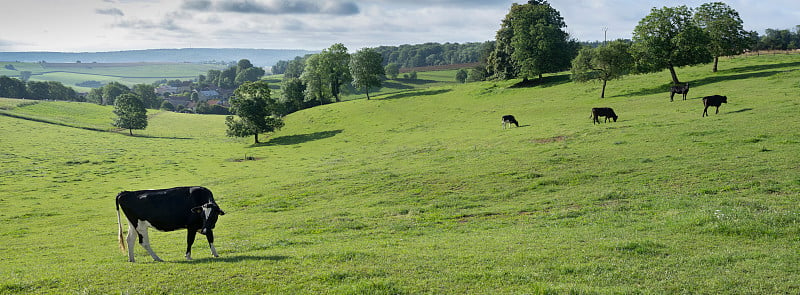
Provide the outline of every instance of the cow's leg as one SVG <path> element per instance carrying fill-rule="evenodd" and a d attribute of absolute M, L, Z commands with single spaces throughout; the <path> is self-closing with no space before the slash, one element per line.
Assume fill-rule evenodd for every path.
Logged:
<path fill-rule="evenodd" d="M 718 114 L 719 110 L 719 106 L 716 107 L 716 112 L 714 113 Z"/>
<path fill-rule="evenodd" d="M 207 240 L 208 241 L 211 252 L 211 254 L 215 257 L 219 257 L 214 245 L 214 239 L 213 232 L 209 229 L 206 234 Z"/>
<path fill-rule="evenodd" d="M 188 229 L 187 232 L 187 247 L 186 251 L 185 256 L 187 260 L 191 260 L 191 248 L 194 242 L 197 232 L 197 231 L 192 229 Z"/>
<path fill-rule="evenodd" d="M 671 92 L 670 97 L 670 101 L 673 102 L 673 100 L 675 92 Z"/>
<path fill-rule="evenodd" d="M 706 116 L 707 114 L 707 110 L 708 106 L 705 106 L 702 117 Z"/>
<path fill-rule="evenodd" d="M 152 258 L 156 261 L 162 262 L 163 260 L 157 256 L 155 252 L 151 248 L 148 235 L 148 228 L 149 224 L 145 221 L 140 221 L 136 229 L 139 235 L 140 240 L 139 241 L 140 245 L 145 248 Z"/>
<path fill-rule="evenodd" d="M 128 246 L 128 250 L 129 262 L 135 262 L 134 255 L 134 248 L 138 233 L 137 233 L 135 225 L 129 222 L 128 234 L 127 235 L 126 239 Z"/>

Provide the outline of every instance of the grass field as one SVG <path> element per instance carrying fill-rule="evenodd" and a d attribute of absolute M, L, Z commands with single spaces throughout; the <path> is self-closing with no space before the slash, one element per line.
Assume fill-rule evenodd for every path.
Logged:
<path fill-rule="evenodd" d="M 666 294 L 800 294 L 800 118 L 800 55 L 774 55 L 721 60 L 718 74 L 706 66 L 677 69 L 680 79 L 692 83 L 688 100 L 669 102 L 668 73 L 629 76 L 609 83 L 605 99 L 599 99 L 600 84 L 573 84 L 563 75 L 546 76 L 547 84 L 528 88 L 511 87 L 517 81 L 450 84 L 321 106 L 286 116 L 286 126 L 262 144 L 252 145 L 252 138 L 225 138 L 224 117 L 150 111 L 149 127 L 130 136 L 110 130 L 111 108 L 77 103 L 0 100 L 0 118 L 0 276 L 0 293 L 163 294 Z M 201 184 L 211 189 L 226 215 L 221 217 L 215 232 L 220 258 L 212 258 L 203 238 L 194 243 L 194 261 L 184 261 L 185 232 L 151 232 L 152 247 L 167 263 L 154 263 L 140 246 L 136 248 L 136 264 L 117 249 L 114 198 L 119 191 Z M 612 106 L 620 117 L 618 122 L 594 125 L 589 118 L 591 107 Z M 729 103 L 703 119 L 701 97 L 713 94 L 727 95 Z M 514 114 L 522 126 L 502 131 L 499 120 L 502 115 Z"/>

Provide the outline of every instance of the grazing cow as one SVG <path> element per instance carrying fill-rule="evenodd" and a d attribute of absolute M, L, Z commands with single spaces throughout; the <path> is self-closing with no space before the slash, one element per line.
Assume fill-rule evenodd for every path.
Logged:
<path fill-rule="evenodd" d="M 513 124 L 517 127 L 519 127 L 518 121 L 517 121 L 513 115 L 505 115 L 503 116 L 502 117 L 502 125 L 503 129 L 506 129 L 506 124 L 508 124 L 510 129 L 511 124 Z"/>
<path fill-rule="evenodd" d="M 590 117 L 591 118 L 593 118 L 593 124 L 598 124 L 600 123 L 598 117 L 602 116 L 606 118 L 604 118 L 604 122 L 607 122 L 609 118 L 612 118 L 614 122 L 616 122 L 618 117 L 612 108 L 602 107 L 604 108 L 592 108 L 592 113 Z"/>
<path fill-rule="evenodd" d="M 719 107 L 720 107 L 722 103 L 727 103 L 727 97 L 725 96 L 717 95 L 713 95 L 711 96 L 707 96 L 702 99 L 702 100 L 704 104 L 704 109 L 702 117 L 704 117 L 708 115 L 707 110 L 709 106 L 713 106 L 716 107 L 716 113 L 717 115 L 719 111 Z"/>
<path fill-rule="evenodd" d="M 187 240 L 186 259 L 191 260 L 191 248 L 197 232 L 206 236 L 213 256 L 219 257 L 213 243 L 214 239 L 212 230 L 215 226 L 219 215 L 225 214 L 214 201 L 211 190 L 203 187 L 193 186 L 154 190 L 126 191 L 120 192 L 116 198 L 116 206 L 118 215 L 119 235 L 119 243 L 121 250 L 125 250 L 122 232 L 122 224 L 119 211 L 121 207 L 125 214 L 129 225 L 127 238 L 129 262 L 134 262 L 134 244 L 138 235 L 139 242 L 147 251 L 155 261 L 163 261 L 151 249 L 147 232 L 149 226 L 161 231 L 172 231 L 184 228 L 188 230 Z"/>
<path fill-rule="evenodd" d="M 686 99 L 689 89 L 689 83 L 685 83 L 685 85 L 681 86 L 671 86 L 670 93 L 671 91 L 670 98 L 671 103 L 675 94 L 682 94 L 683 96 L 683 100 L 687 100 Z"/>

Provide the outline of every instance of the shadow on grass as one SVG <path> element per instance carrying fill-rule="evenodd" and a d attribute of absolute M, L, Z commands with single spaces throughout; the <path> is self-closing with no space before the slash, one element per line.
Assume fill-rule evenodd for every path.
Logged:
<path fill-rule="evenodd" d="M 525 88 L 541 86 L 544 87 L 550 87 L 568 83 L 571 81 L 569 74 L 563 74 L 561 75 L 547 76 L 540 79 L 524 80 L 513 85 L 508 88 Z"/>
<path fill-rule="evenodd" d="M 419 96 L 423 96 L 436 95 L 446 93 L 452 91 L 449 89 L 442 89 L 438 90 L 418 91 L 412 91 L 395 94 L 384 97 L 372 98 L 378 100 L 386 100 L 406 98 L 410 97 Z"/>
<path fill-rule="evenodd" d="M 734 70 L 720 71 L 717 75 L 687 82 L 690 83 L 690 94 L 691 92 L 691 87 L 703 86 L 721 82 L 747 79 L 754 78 L 764 78 L 787 72 L 778 70 L 772 71 L 766 71 L 746 73 L 742 73 L 744 68 L 757 70 L 796 66 L 800 66 L 800 63 L 783 63 L 785 64 L 752 66 L 733 69 Z M 619 95 L 613 97 L 620 97 L 643 96 L 663 93 L 667 99 L 670 93 L 670 88 L 673 83 L 668 83 L 657 86 L 648 88 L 643 88 L 638 91 Z M 717 94 L 724 95 L 724 92 L 721 91 Z M 740 74 L 726 74 L 724 73 L 740 73 Z M 676 95 L 676 101 L 678 100 Z"/>
<path fill-rule="evenodd" d="M 739 113 L 751 111 L 754 109 L 752 108 L 744 108 L 742 109 L 728 112 L 731 113 Z"/>
<path fill-rule="evenodd" d="M 269 256 L 247 255 L 239 255 L 237 256 L 223 256 L 215 258 L 211 257 L 200 258 L 191 260 L 185 260 L 177 261 L 174 263 L 187 264 L 196 264 L 212 262 L 222 262 L 231 263 L 247 261 L 279 261 L 291 258 L 288 256 L 277 256 L 273 255 Z"/>
<path fill-rule="evenodd" d="M 164 137 L 147 135 L 135 134 L 133 134 L 132 137 L 148 138 L 153 139 L 167 139 L 174 140 L 172 139 L 179 140 L 191 140 L 195 138 L 181 137 Z M 131 136 L 128 132 L 127 130 L 123 132 L 117 132 L 119 133 L 127 136 Z"/>
<path fill-rule="evenodd" d="M 332 137 L 344 131 L 340 129 L 338 130 L 324 131 L 307 134 L 303 134 L 283 136 L 272 138 L 268 141 L 263 143 L 254 144 L 249 147 L 277 146 L 275 145 L 292 145 L 323 139 Z"/>

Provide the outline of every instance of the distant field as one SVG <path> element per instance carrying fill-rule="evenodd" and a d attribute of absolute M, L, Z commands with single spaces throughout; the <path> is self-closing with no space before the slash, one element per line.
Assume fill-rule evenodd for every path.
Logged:
<path fill-rule="evenodd" d="M 226 66 L 210 64 L 172 63 L 52 63 L 32 63 L 0 62 L 0 75 L 15 77 L 19 76 L 20 71 L 28 71 L 32 73 L 31 80 L 42 81 L 58 81 L 81 92 L 88 92 L 91 88 L 77 86 L 76 84 L 87 81 L 99 81 L 105 83 L 115 81 L 129 85 L 142 83 L 149 84 L 161 79 L 176 79 L 187 80 L 196 79 L 198 75 L 207 73 L 211 69 L 223 70 Z M 6 65 L 12 65 L 16 70 L 10 70 L 4 67 Z"/>
<path fill-rule="evenodd" d="M 668 101 L 669 72 L 630 76 L 608 83 L 605 99 L 599 99 L 600 83 L 575 84 L 563 73 L 548 75 L 537 87 L 513 87 L 519 80 L 456 84 L 448 72 L 420 73 L 421 81 L 395 81 L 397 92 L 379 94 L 370 102 L 359 97 L 290 114 L 283 130 L 262 137 L 263 144 L 252 145 L 252 138 L 226 138 L 224 117 L 149 111 L 149 127 L 130 136 L 109 129 L 113 108 L 88 104 L 0 99 L 0 150 L 0 254 L 0 294 L 800 294 L 800 106 L 800 61 L 797 54 L 723 58 L 715 74 L 709 65 L 679 68 L 677 77 L 692 84 L 687 100 Z M 185 232 L 150 232 L 153 249 L 168 262 L 154 263 L 140 246 L 135 247 L 137 263 L 130 263 L 117 247 L 117 221 L 113 198 L 119 191 L 199 184 L 210 188 L 227 215 L 221 216 L 215 232 L 220 258 L 212 258 L 202 237 L 194 244 L 193 261 L 184 260 Z M 702 118 L 702 97 L 713 93 L 729 97 L 718 113 Z M 619 121 L 594 125 L 589 117 L 591 107 L 613 107 L 619 116 Z M 502 131 L 500 116 L 514 114 L 521 126 Z"/>

